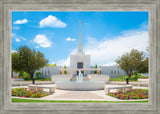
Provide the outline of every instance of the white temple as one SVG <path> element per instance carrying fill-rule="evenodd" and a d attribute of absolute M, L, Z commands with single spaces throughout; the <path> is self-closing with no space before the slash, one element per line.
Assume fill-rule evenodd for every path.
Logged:
<path fill-rule="evenodd" d="M 77 52 L 75 55 L 70 55 L 70 69 L 89 69 L 91 64 L 91 62 L 90 55 L 86 55 L 83 51 L 83 47 L 81 39 L 81 21 L 80 23 L 79 38 L 79 42 Z M 82 71 L 83 74 L 86 75 L 84 74 L 88 74 L 91 72 L 89 71 Z M 71 74 L 76 74 L 79 72 L 75 70 L 71 72 L 73 73 Z"/>
<path fill-rule="evenodd" d="M 98 66 L 98 68 L 94 68 L 94 66 L 91 66 L 91 56 L 84 53 L 83 48 L 81 36 L 81 23 L 80 21 L 79 36 L 79 43 L 77 48 L 77 52 L 74 54 L 70 55 L 70 66 L 66 66 L 68 67 L 64 69 L 64 66 L 43 66 L 45 67 L 38 69 L 40 70 L 36 70 L 35 74 L 36 72 L 40 72 L 42 73 L 41 77 L 46 78 L 48 77 L 49 79 L 51 76 L 52 75 L 57 75 L 61 73 L 59 72 L 63 72 L 65 69 L 67 72 L 67 74 L 73 76 L 73 75 L 77 75 L 80 70 L 82 74 L 85 75 L 89 74 L 93 74 L 96 69 L 101 75 L 109 75 L 111 77 L 117 76 L 121 76 L 126 73 L 116 65 L 110 66 Z"/>

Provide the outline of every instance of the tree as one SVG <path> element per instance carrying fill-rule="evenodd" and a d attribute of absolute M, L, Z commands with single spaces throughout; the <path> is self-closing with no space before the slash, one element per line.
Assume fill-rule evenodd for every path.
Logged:
<path fill-rule="evenodd" d="M 148 68 L 149 70 L 148 64 L 149 66 L 148 62 L 149 64 L 149 58 L 147 57 L 143 60 L 142 61 L 141 65 L 139 65 L 139 69 L 138 67 L 137 72 L 144 73 L 148 73 Z"/>
<path fill-rule="evenodd" d="M 141 52 L 135 49 L 132 49 L 130 53 L 123 54 L 123 55 L 116 60 L 116 61 L 120 68 L 124 70 L 127 74 L 129 77 L 130 79 L 130 77 L 133 73 L 135 71 L 141 72 L 143 69 L 143 71 L 147 69 L 147 63 L 146 65 L 147 61 L 144 59 L 146 59 L 144 53 L 145 52 Z"/>
<path fill-rule="evenodd" d="M 20 69 L 18 66 L 19 62 L 19 54 L 18 54 L 15 52 L 13 52 L 12 55 L 12 75 L 11 75 L 13 78 L 13 72 L 17 72 L 21 70 Z"/>
<path fill-rule="evenodd" d="M 97 64 L 95 64 L 95 68 L 96 70 L 97 68 Z M 94 73 L 95 74 L 97 74 L 97 71 L 95 70 Z"/>
<path fill-rule="evenodd" d="M 16 54 L 19 54 L 17 55 L 18 57 L 13 61 L 17 61 L 16 65 L 15 62 L 12 62 L 12 64 L 13 68 L 17 70 L 18 71 L 24 71 L 30 74 L 31 79 L 33 79 L 34 72 L 37 70 L 38 70 L 43 67 L 48 63 L 48 60 L 44 58 L 44 54 L 39 51 L 37 53 L 34 49 L 32 50 L 27 46 L 22 46 L 22 48 L 21 46 Z"/>

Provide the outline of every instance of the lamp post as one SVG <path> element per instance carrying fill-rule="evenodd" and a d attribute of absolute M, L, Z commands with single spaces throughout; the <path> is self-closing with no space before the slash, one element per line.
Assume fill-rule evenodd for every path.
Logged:
<path fill-rule="evenodd" d="M 126 84 L 129 84 L 129 78 L 126 79 Z"/>
<path fill-rule="evenodd" d="M 32 84 L 35 84 L 35 79 L 33 77 Z"/>

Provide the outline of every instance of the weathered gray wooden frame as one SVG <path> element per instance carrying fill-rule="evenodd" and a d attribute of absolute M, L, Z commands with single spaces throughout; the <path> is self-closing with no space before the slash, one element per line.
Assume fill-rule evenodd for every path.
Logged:
<path fill-rule="evenodd" d="M 143 113 L 150 114 L 150 113 L 159 114 L 160 112 L 160 75 L 159 77 L 160 71 L 160 13 L 160 0 L 86 0 L 88 1 L 82 0 L 66 0 L 68 1 L 62 0 L 0 0 L 0 113 L 11 113 L 15 114 L 26 113 L 35 113 L 33 114 L 40 113 L 74 113 L 72 114 L 79 113 L 114 113 L 112 114 L 119 113 L 126 114 L 130 113 L 135 114 L 133 113 L 139 114 Z M 33 103 L 11 103 L 11 95 L 10 91 L 11 85 L 11 78 L 10 80 L 11 70 L 11 11 L 16 11 L 21 11 L 63 11 L 149 11 L 149 51 L 150 49 L 149 73 L 150 77 L 149 82 L 149 103 L 75 103 Z"/>

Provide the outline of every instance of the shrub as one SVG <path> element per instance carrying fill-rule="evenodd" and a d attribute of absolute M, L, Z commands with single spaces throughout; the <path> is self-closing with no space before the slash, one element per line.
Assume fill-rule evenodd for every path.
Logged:
<path fill-rule="evenodd" d="M 67 71 L 65 70 L 64 69 L 63 74 L 67 74 Z"/>
<path fill-rule="evenodd" d="M 31 80 L 30 74 L 24 71 L 22 71 L 21 73 L 20 71 L 19 77 L 23 78 L 25 80 Z"/>
<path fill-rule="evenodd" d="M 26 80 L 31 80 L 31 77 L 29 76 L 23 76 L 23 79 Z"/>
<path fill-rule="evenodd" d="M 137 81 L 138 79 L 138 75 L 133 75 L 129 78 L 132 80 Z"/>
<path fill-rule="evenodd" d="M 36 76 L 38 79 L 39 75 L 43 74 L 40 72 L 36 72 Z"/>
<path fill-rule="evenodd" d="M 123 76 L 123 79 L 125 80 L 130 77 L 128 76 Z"/>

